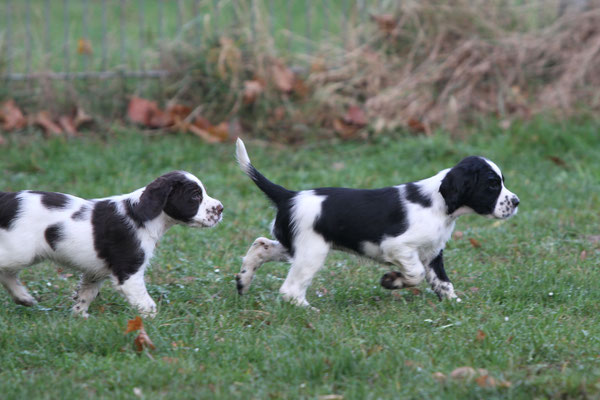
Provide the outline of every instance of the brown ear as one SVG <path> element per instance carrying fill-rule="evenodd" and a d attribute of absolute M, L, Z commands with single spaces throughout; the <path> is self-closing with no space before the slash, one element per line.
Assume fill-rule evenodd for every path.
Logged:
<path fill-rule="evenodd" d="M 158 217 L 163 210 L 167 202 L 168 198 L 174 187 L 174 186 L 180 182 L 180 176 L 176 173 L 169 173 L 158 178 L 149 184 L 144 190 L 137 204 L 130 206 L 130 212 L 138 224 Z"/>

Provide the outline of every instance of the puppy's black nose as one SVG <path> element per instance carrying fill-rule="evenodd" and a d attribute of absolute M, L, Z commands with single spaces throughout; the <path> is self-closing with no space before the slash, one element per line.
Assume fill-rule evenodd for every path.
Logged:
<path fill-rule="evenodd" d="M 511 199 L 511 203 L 512 203 L 514 207 L 517 207 L 520 203 L 519 197 L 515 196 Z"/>
<path fill-rule="evenodd" d="M 224 208 L 223 208 L 222 204 L 220 204 L 215 207 L 217 208 L 215 208 L 217 213 L 220 214 L 221 214 Z"/>

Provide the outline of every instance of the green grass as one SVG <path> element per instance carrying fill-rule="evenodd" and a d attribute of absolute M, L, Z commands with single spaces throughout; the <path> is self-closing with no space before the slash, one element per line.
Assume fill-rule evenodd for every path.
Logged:
<path fill-rule="evenodd" d="M 134 190 L 170 169 L 186 169 L 199 175 L 211 195 L 225 203 L 225 219 L 216 229 L 198 230 L 175 227 L 164 236 L 147 275 L 149 291 L 160 307 L 157 318 L 144 323 L 157 349 L 137 355 L 133 347 L 134 334 L 123 335 L 127 321 L 137 315 L 107 283 L 91 307 L 88 321 L 70 316 L 70 297 L 78 278 L 56 273 L 57 266 L 45 262 L 22 273 L 23 280 L 41 303 L 31 309 L 13 304 L 5 292 L 0 290 L 0 392 L 3 399 L 32 398 L 135 398 L 134 388 L 140 388 L 145 398 L 311 398 L 336 393 L 347 399 L 403 398 L 598 398 L 600 394 L 600 325 L 598 320 L 600 245 L 589 237 L 600 234 L 600 146 L 597 125 L 586 123 L 560 124 L 538 121 L 502 131 L 493 127 L 464 141 L 454 141 L 442 133 L 428 138 L 397 135 L 368 143 L 323 144 L 286 149 L 251 141 L 246 143 L 254 164 L 272 180 L 294 189 L 339 185 L 374 188 L 427 177 L 469 154 L 487 155 L 502 167 L 508 187 L 523 201 L 518 216 L 503 223 L 474 216 L 460 218 L 456 229 L 465 235 L 449 242 L 445 253 L 448 272 L 463 303 L 440 302 L 424 284 L 419 295 L 408 291 L 386 292 L 377 282 L 386 268 L 352 255 L 333 252 L 308 291 L 308 300 L 322 312 L 317 313 L 281 302 L 277 294 L 288 267 L 281 262 L 262 266 L 247 297 L 238 297 L 233 276 L 239 270 L 240 259 L 255 238 L 267 234 L 273 211 L 257 188 L 238 170 L 233 158 L 234 144 L 210 146 L 186 136 L 145 137 L 134 131 L 118 132 L 108 143 L 96 136 L 66 141 L 13 136 L 0 161 L 2 190 L 34 189 L 63 191 L 91 198 Z M 481 388 L 473 381 L 436 382 L 433 372 L 448 374 L 460 365 L 487 369 L 493 378 L 512 382 L 510 388 Z M 567 167 L 556 166 L 547 156 L 561 157 Z M 468 238 L 479 240 L 481 248 L 472 247 Z M 478 329 L 487 335 L 480 341 L 476 339 Z M 584 249 L 588 258 L 579 259 Z"/>

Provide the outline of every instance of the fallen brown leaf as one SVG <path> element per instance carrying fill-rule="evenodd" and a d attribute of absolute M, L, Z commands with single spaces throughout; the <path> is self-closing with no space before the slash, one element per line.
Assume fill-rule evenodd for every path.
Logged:
<path fill-rule="evenodd" d="M 417 288 L 413 288 L 415 287 L 409 289 L 412 294 L 415 295 L 421 295 L 422 291 Z"/>
<path fill-rule="evenodd" d="M 70 136 L 76 136 L 78 132 L 76 128 L 75 123 L 72 117 L 65 115 L 59 117 L 58 122 L 60 126 L 63 130 L 65 132 Z"/>
<path fill-rule="evenodd" d="M 263 86 L 260 81 L 254 80 L 244 81 L 243 101 L 246 105 L 254 103 L 263 91 Z"/>
<path fill-rule="evenodd" d="M 161 128 L 169 126 L 173 124 L 173 120 L 169 114 L 159 109 L 155 109 L 151 114 L 147 125 L 152 128 Z"/>
<path fill-rule="evenodd" d="M 476 336 L 476 340 L 480 342 L 484 340 L 486 337 L 486 335 L 482 330 L 478 329 L 477 332 Z"/>
<path fill-rule="evenodd" d="M 136 351 L 141 352 L 146 347 L 151 349 L 155 349 L 155 346 L 147 334 L 144 328 L 142 320 L 140 316 L 136 316 L 133 320 L 128 320 L 126 329 L 125 334 L 132 332 L 139 331 L 139 333 L 134 340 L 134 344 Z"/>
<path fill-rule="evenodd" d="M 362 127 L 366 126 L 368 122 L 365 113 L 359 106 L 353 105 L 349 107 L 349 108 L 344 118 L 345 122 L 350 123 L 348 124 L 359 126 L 357 127 Z"/>
<path fill-rule="evenodd" d="M 143 328 L 143 322 L 140 316 L 136 316 L 133 320 L 128 320 L 127 325 L 127 327 L 125 331 L 125 334 L 132 332 L 137 331 Z"/>
<path fill-rule="evenodd" d="M 458 240 L 458 239 L 462 239 L 464 235 L 465 234 L 461 231 L 455 231 L 453 235 L 453 239 Z"/>
<path fill-rule="evenodd" d="M 147 334 L 143 327 L 142 327 L 138 335 L 134 340 L 135 350 L 142 353 L 143 349 L 147 347 L 148 348 L 153 349 L 157 348 L 155 346 Z"/>
<path fill-rule="evenodd" d="M 455 369 L 450 373 L 450 377 L 454 379 L 469 379 L 473 378 L 476 374 L 476 371 L 471 367 L 467 366 L 463 366 Z"/>
<path fill-rule="evenodd" d="M 473 238 L 469 238 L 469 241 L 474 248 L 481 248 L 481 243 L 477 240 Z"/>
<path fill-rule="evenodd" d="M 82 126 L 90 123 L 93 122 L 93 118 L 84 111 L 81 107 L 77 107 L 74 120 L 74 124 L 77 129 L 78 129 Z"/>
<path fill-rule="evenodd" d="M 581 261 L 583 261 L 587 258 L 587 254 L 586 250 L 582 250 L 579 257 Z"/>
<path fill-rule="evenodd" d="M 24 116 L 22 112 L 13 100 L 8 100 L 0 105 L 0 119 L 3 123 L 2 126 L 2 130 L 9 131 L 23 129 L 27 124 L 27 120 Z"/>
<path fill-rule="evenodd" d="M 477 385 L 481 387 L 496 387 L 498 383 L 497 382 L 494 378 L 488 375 L 482 375 L 475 379 L 477 380 L 476 381 Z"/>
<path fill-rule="evenodd" d="M 434 372 L 432 375 L 432 376 L 436 381 L 441 382 L 445 381 L 446 379 L 446 375 L 440 372 Z"/>
<path fill-rule="evenodd" d="M 559 157 L 550 155 L 546 157 L 556 165 L 560 167 L 566 168 L 567 167 L 567 163 L 562 159 Z"/>
<path fill-rule="evenodd" d="M 129 103 L 127 113 L 128 117 L 131 122 L 146 126 L 150 126 L 150 120 L 154 114 L 160 111 L 156 102 L 147 100 L 136 96 L 132 96 Z"/>
<path fill-rule="evenodd" d="M 289 92 L 293 89 L 294 81 L 294 75 L 293 71 L 284 65 L 280 62 L 275 62 L 271 68 L 272 75 L 274 84 L 280 91 L 285 92 Z"/>
<path fill-rule="evenodd" d="M 36 114 L 34 119 L 34 123 L 42 127 L 46 134 L 57 135 L 62 134 L 62 129 L 53 121 L 51 116 L 48 111 L 41 111 Z"/>
<path fill-rule="evenodd" d="M 354 125 L 349 124 L 341 119 L 337 118 L 333 122 L 333 126 L 335 131 L 340 134 L 341 138 L 348 139 L 355 137 L 356 133 L 358 132 L 360 128 Z"/>
<path fill-rule="evenodd" d="M 429 137 L 432 133 L 431 128 L 429 124 L 413 118 L 410 118 L 407 123 L 408 127 L 412 132 L 417 133 L 423 133 Z"/>

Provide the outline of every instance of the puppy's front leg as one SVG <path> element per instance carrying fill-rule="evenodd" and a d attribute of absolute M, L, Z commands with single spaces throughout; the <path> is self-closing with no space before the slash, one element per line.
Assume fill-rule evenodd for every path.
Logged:
<path fill-rule="evenodd" d="M 94 276 L 83 275 L 80 283 L 74 297 L 75 303 L 72 310 L 75 315 L 80 315 L 86 319 L 89 315 L 87 312 L 90 304 L 96 297 L 104 280 Z"/>
<path fill-rule="evenodd" d="M 456 296 L 453 286 L 449 279 L 444 268 L 443 259 L 443 250 L 440 250 L 439 254 L 430 262 L 426 277 L 427 281 L 431 286 L 432 290 L 437 294 L 440 300 L 445 298 L 450 299 L 456 299 L 457 303 L 462 300 Z"/>
<path fill-rule="evenodd" d="M 116 290 L 122 293 L 131 305 L 138 309 L 142 315 L 142 316 L 154 318 L 156 315 L 156 304 L 148 294 L 144 280 L 144 268 L 141 268 L 139 271 L 129 277 L 122 283 L 118 283 L 115 278 L 115 285 Z"/>

